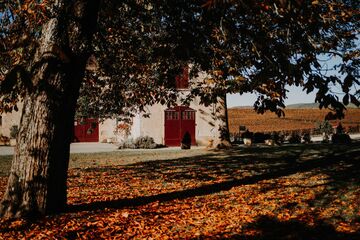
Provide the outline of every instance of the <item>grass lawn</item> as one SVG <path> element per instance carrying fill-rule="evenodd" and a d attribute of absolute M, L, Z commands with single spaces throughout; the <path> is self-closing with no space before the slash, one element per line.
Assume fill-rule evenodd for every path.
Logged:
<path fill-rule="evenodd" d="M 303 145 L 286 145 L 278 147 L 257 146 L 243 147 L 225 151 L 192 150 L 188 151 L 128 151 L 112 153 L 90 154 L 77 154 L 71 156 L 68 184 L 68 211 L 60 215 L 47 217 L 36 222 L 27 222 L 23 220 L 10 221 L 0 220 L 0 239 L 154 239 L 360 239 L 360 142 L 354 142 L 350 145 L 315 144 Z M 10 157 L 0 157 L 0 198 L 5 190 L 6 178 L 9 168 Z"/>

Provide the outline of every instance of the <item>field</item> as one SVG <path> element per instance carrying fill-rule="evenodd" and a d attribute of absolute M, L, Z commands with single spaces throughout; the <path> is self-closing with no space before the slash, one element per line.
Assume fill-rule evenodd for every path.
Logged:
<path fill-rule="evenodd" d="M 265 146 L 240 147 L 225 151 L 210 151 L 203 149 L 180 150 L 120 151 L 114 153 L 84 154 L 71 155 L 68 183 L 68 209 L 65 213 L 40 219 L 34 222 L 22 220 L 9 221 L 0 219 L 0 239 L 243 239 L 360 239 L 360 142 L 355 141 L 349 145 L 317 144 L 289 145 L 271 147 Z M 6 176 L 9 172 L 9 164 L 3 164 L 3 173 L 0 177 L 0 199 L 3 195 L 6 183 Z M 11 158 L 0 156 L 0 162 L 9 162 Z"/>
<path fill-rule="evenodd" d="M 257 132 L 288 131 L 297 130 L 314 129 L 317 122 L 323 121 L 325 116 L 330 110 L 308 109 L 285 109 L 285 117 L 279 118 L 274 113 L 268 112 L 262 115 L 257 113 L 252 109 L 229 109 L 228 112 L 230 133 L 238 133 L 240 124 L 250 130 L 248 131 Z M 360 126 L 360 109 L 348 109 L 345 114 L 345 118 L 340 121 L 339 120 L 330 122 L 334 127 L 340 122 L 346 128 Z"/>

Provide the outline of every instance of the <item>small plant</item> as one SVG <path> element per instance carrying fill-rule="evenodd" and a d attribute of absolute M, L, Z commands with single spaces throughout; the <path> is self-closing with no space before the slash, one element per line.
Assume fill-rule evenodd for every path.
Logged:
<path fill-rule="evenodd" d="M 325 120 L 322 122 L 318 122 L 317 121 L 315 130 L 321 134 L 322 134 L 324 143 L 328 143 L 330 138 L 329 135 L 333 133 L 333 128 L 329 121 Z"/>
<path fill-rule="evenodd" d="M 317 122 L 315 128 L 315 130 L 321 134 L 324 134 L 329 135 L 333 133 L 333 128 L 329 121 L 325 120 L 321 122 Z"/>
<path fill-rule="evenodd" d="M 126 140 L 121 142 L 119 146 L 119 149 L 136 149 L 136 146 L 133 139 L 128 139 Z M 105 141 L 106 142 L 107 142 L 106 138 Z"/>
<path fill-rule="evenodd" d="M 157 146 L 157 144 L 155 143 L 153 138 L 148 136 L 143 136 L 145 137 L 139 137 L 135 139 L 135 144 L 136 148 L 147 149 L 155 149 Z"/>
<path fill-rule="evenodd" d="M 12 125 L 10 128 L 10 137 L 14 139 L 14 137 L 15 139 L 19 131 L 18 125 Z"/>

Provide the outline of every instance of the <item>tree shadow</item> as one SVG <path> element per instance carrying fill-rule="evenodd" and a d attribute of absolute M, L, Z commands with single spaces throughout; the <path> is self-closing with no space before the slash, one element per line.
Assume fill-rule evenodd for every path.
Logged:
<path fill-rule="evenodd" d="M 280 221 L 273 217 L 265 216 L 261 216 L 258 220 L 253 223 L 247 225 L 243 227 L 242 232 L 249 232 L 253 231 L 254 233 L 251 237 L 247 234 L 233 234 L 230 232 L 222 232 L 213 235 L 217 235 L 213 239 L 232 239 L 265 240 L 291 239 L 304 240 L 326 239 L 327 240 L 352 240 L 359 239 L 360 235 L 359 233 L 355 233 L 351 234 L 338 232 L 334 227 L 324 222 L 320 221 L 316 222 L 314 226 L 310 226 L 296 220 Z M 193 239 L 209 239 L 209 236 L 200 236 Z"/>
<path fill-rule="evenodd" d="M 234 187 L 256 183 L 260 181 L 275 179 L 288 176 L 293 174 L 313 171 L 315 174 L 320 172 L 328 175 L 330 187 L 336 188 L 350 181 L 354 184 L 359 185 L 360 153 L 360 142 L 355 142 L 347 146 L 327 145 L 307 145 L 274 147 L 244 148 L 222 151 L 213 152 L 212 154 L 201 157 L 198 156 L 194 157 L 171 160 L 162 160 L 145 162 L 124 166 L 124 169 L 133 171 L 126 181 L 135 178 L 140 178 L 155 179 L 160 178 L 168 182 L 185 180 L 199 182 L 198 186 L 176 191 L 172 191 L 154 195 L 120 199 L 109 201 L 101 201 L 83 204 L 68 206 L 68 211 L 73 212 L 88 210 L 87 211 L 109 208 L 121 208 L 142 205 L 157 201 L 171 201 L 177 199 L 184 199 L 197 196 L 201 196 L 229 190 Z M 93 168 L 86 171 L 104 171 L 104 169 Z M 112 174 L 116 174 L 119 169 L 115 168 L 111 168 Z M 211 182 L 211 180 L 222 180 L 216 183 Z"/>

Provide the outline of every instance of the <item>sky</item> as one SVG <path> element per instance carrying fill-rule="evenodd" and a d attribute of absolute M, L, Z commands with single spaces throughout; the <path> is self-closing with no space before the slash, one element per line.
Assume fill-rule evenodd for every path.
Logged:
<path fill-rule="evenodd" d="M 304 103 L 314 103 L 315 99 L 315 92 L 309 93 L 311 94 L 306 94 L 306 92 L 302 91 L 302 87 L 298 87 L 294 86 L 288 88 L 289 92 L 287 93 L 288 97 L 285 101 L 286 106 L 287 105 L 291 104 Z M 236 94 L 228 94 L 227 97 L 227 103 L 228 107 L 243 106 L 253 106 L 253 105 L 257 98 L 255 94 L 242 94 L 244 95 Z"/>
<path fill-rule="evenodd" d="M 285 99 L 285 105 L 295 104 L 302 103 L 315 103 L 315 97 L 317 89 L 312 92 L 308 94 L 302 90 L 302 87 L 291 86 L 286 89 L 290 91 L 287 94 L 287 99 Z M 227 94 L 227 103 L 228 107 L 243 106 L 253 106 L 253 105 L 257 98 L 256 94 L 242 94 L 244 95 L 236 94 Z M 336 57 L 333 57 L 329 60 L 327 56 L 318 56 L 320 60 L 318 61 L 323 62 L 323 69 L 329 69 L 323 71 L 323 74 L 328 75 L 335 75 L 342 79 L 344 78 L 344 75 L 339 74 L 337 71 L 333 70 L 334 66 L 340 63 L 340 59 Z M 332 86 L 331 91 L 336 94 L 339 98 L 345 94 L 341 94 L 341 89 L 339 89 L 339 86 Z M 357 40 L 356 44 L 358 48 L 360 45 L 360 40 Z M 353 93 L 355 91 L 353 87 L 352 89 Z"/>

